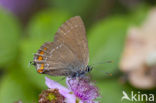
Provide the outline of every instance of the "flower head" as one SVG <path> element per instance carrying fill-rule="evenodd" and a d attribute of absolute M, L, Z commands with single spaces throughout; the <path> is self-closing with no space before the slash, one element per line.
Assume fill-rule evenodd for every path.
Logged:
<path fill-rule="evenodd" d="M 123 51 L 120 63 L 120 70 L 126 74 L 127 76 L 127 80 L 135 87 L 141 89 L 148 89 L 155 88 L 156 86 L 156 72 L 153 71 L 156 71 L 156 47 L 155 49 L 156 42 L 155 37 L 156 39 L 156 9 L 152 9 L 143 24 L 139 27 L 132 27 L 128 30 L 128 34 L 126 38 L 125 46 Z"/>
<path fill-rule="evenodd" d="M 76 99 L 76 97 L 72 92 L 70 89 L 68 89 L 60 84 L 46 77 L 45 80 L 46 78 L 46 85 L 51 89 L 58 89 L 58 91 L 63 97 L 64 95 L 65 101 L 64 99 L 65 103 L 75 103 Z"/>
<path fill-rule="evenodd" d="M 73 91 L 76 96 L 77 97 L 83 101 L 83 102 L 88 103 L 93 103 L 93 102 L 99 95 L 98 90 L 91 82 L 90 84 L 90 80 L 87 78 L 82 77 L 80 78 L 67 78 L 67 83 L 69 88 Z"/>
<path fill-rule="evenodd" d="M 46 90 L 42 91 L 42 92 L 39 97 L 39 103 L 63 103 L 64 101 L 64 96 L 63 96 L 59 93 L 58 89 L 50 89 Z"/>
<path fill-rule="evenodd" d="M 95 103 L 94 99 L 96 99 L 99 95 L 98 90 L 94 85 L 90 83 L 89 79 L 83 78 L 68 78 L 67 77 L 66 82 L 68 86 L 68 88 L 67 88 L 52 80 L 46 77 L 46 84 L 49 88 L 53 89 L 57 89 L 60 94 L 64 97 L 64 102 L 67 103 Z"/>

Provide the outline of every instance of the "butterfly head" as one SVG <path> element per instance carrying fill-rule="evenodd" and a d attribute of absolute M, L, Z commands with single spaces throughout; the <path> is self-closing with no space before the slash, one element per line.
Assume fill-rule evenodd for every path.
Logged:
<path fill-rule="evenodd" d="M 90 72 L 93 68 L 94 67 L 88 66 L 86 68 L 86 72 Z"/>
<path fill-rule="evenodd" d="M 73 72 L 70 76 L 71 78 L 80 77 L 86 76 L 84 75 L 92 70 L 92 67 L 88 66 L 84 69 L 80 69 L 79 71 L 75 72 Z"/>

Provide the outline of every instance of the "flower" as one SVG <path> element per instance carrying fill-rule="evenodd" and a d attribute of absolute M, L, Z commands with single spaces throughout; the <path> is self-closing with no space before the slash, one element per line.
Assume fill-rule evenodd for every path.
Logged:
<path fill-rule="evenodd" d="M 90 83 L 89 79 L 83 77 L 82 79 L 82 77 L 74 78 L 67 78 L 66 81 L 68 88 L 67 88 L 56 82 L 46 77 L 45 80 L 46 78 L 46 85 L 51 89 L 57 89 L 61 95 L 65 98 L 65 103 L 95 103 L 94 99 L 95 100 L 99 95 L 98 90 L 92 83 Z"/>
<path fill-rule="evenodd" d="M 68 89 L 60 84 L 52 80 L 47 77 L 45 77 L 46 81 L 46 85 L 51 89 L 58 89 L 59 93 L 63 96 L 65 97 L 65 103 L 75 103 L 76 99 L 76 97 L 72 92 L 70 89 Z"/>
<path fill-rule="evenodd" d="M 39 101 L 37 102 L 42 103 L 63 103 L 64 101 L 64 96 L 63 96 L 59 93 L 58 89 L 50 89 L 46 90 L 42 91 L 42 92 L 39 97 Z"/>
<path fill-rule="evenodd" d="M 139 27 L 131 27 L 128 32 L 128 34 L 126 38 L 125 46 L 123 51 L 120 63 L 120 70 L 126 74 L 127 74 L 126 79 L 128 79 L 130 83 L 131 84 L 135 87 L 141 89 L 151 89 L 156 87 L 156 47 L 155 49 L 156 42 L 155 37 L 156 39 L 156 8 L 152 9 L 143 24 Z"/>
<path fill-rule="evenodd" d="M 73 91 L 76 96 L 77 97 L 83 101 L 83 102 L 88 103 L 93 103 L 93 102 L 99 95 L 98 90 L 91 82 L 90 84 L 90 80 L 88 78 L 84 78 L 84 77 L 82 78 L 67 78 L 67 83 L 69 88 Z"/>

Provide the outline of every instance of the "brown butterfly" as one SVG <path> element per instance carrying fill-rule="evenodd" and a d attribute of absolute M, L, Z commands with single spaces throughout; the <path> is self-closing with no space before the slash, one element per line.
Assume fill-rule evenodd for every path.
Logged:
<path fill-rule="evenodd" d="M 56 33 L 54 38 L 54 42 L 47 42 L 42 45 L 36 54 L 34 54 L 34 59 L 33 63 L 35 66 L 37 70 L 37 72 L 44 74 L 48 74 L 54 76 L 60 76 L 77 77 L 82 76 L 88 72 L 92 70 L 92 68 L 88 66 L 89 55 L 88 50 L 88 43 L 86 37 L 86 33 L 85 29 L 84 24 L 80 16 L 77 16 L 73 17 L 67 21 L 60 27 Z"/>

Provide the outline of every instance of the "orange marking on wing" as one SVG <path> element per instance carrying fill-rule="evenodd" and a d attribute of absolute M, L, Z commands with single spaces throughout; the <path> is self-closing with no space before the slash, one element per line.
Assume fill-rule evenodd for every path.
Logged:
<path fill-rule="evenodd" d="M 37 71 L 38 73 L 42 73 L 43 71 L 43 69 L 38 69 Z"/>
<path fill-rule="evenodd" d="M 41 50 L 40 54 L 44 54 L 43 50 L 42 52 Z"/>
<path fill-rule="evenodd" d="M 44 69 L 44 64 L 41 64 L 41 65 L 40 69 Z"/>
<path fill-rule="evenodd" d="M 41 64 L 40 70 L 39 68 L 37 71 L 38 73 L 42 73 L 44 68 L 44 64 Z"/>
<path fill-rule="evenodd" d="M 40 56 L 39 55 L 38 60 L 43 60 L 43 58 L 44 57 Z"/>
<path fill-rule="evenodd" d="M 44 48 L 44 50 L 47 50 L 47 48 Z"/>

